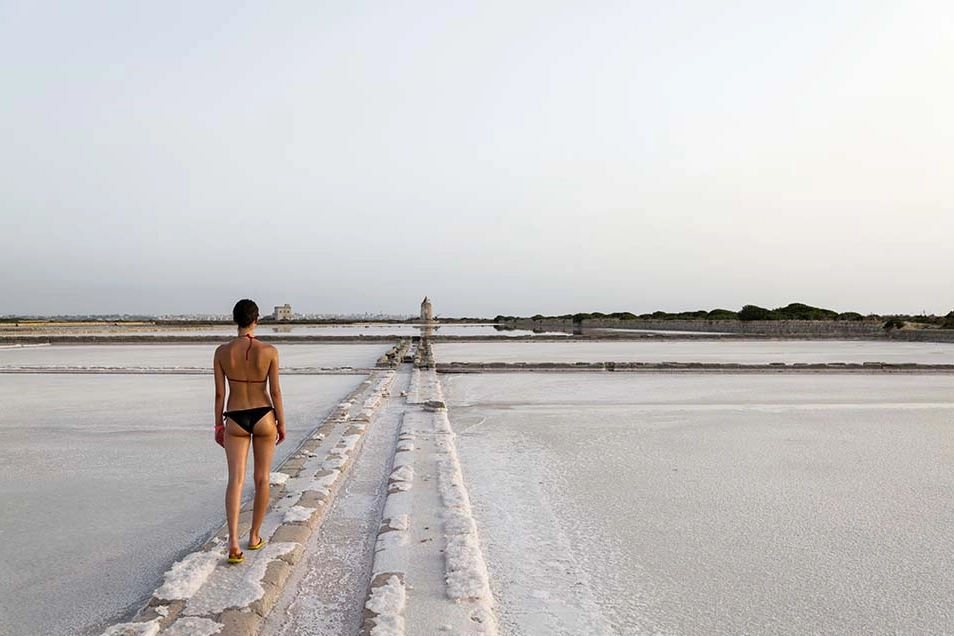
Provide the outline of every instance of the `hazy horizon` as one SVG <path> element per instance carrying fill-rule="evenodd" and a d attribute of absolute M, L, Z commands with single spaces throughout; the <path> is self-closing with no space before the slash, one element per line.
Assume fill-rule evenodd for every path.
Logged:
<path fill-rule="evenodd" d="M 317 5 L 297 0 L 280 3 L 129 4 L 115 1 L 34 3 L 12 0 L 0 4 L 0 168 L 6 177 L 0 212 L 0 314 L 227 314 L 237 298 L 254 297 L 264 309 L 287 302 L 299 313 L 413 313 L 425 293 L 444 316 L 474 316 L 669 311 L 805 304 L 865 314 L 947 314 L 954 306 L 946 274 L 949 237 L 954 236 L 953 86 L 949 83 L 954 5 L 934 0 L 779 3 L 744 1 L 730 7 L 708 2 L 510 2 Z"/>
<path fill-rule="evenodd" d="M 231 314 L 227 312 L 215 311 L 206 312 L 196 311 L 186 312 L 107 312 L 34 314 L 20 313 L 0 314 L 0 318 L 38 319 L 59 317 L 66 318 L 99 318 L 111 316 L 123 316 L 161 319 L 167 317 L 189 319 L 194 316 L 207 316 L 219 320 L 232 321 Z M 416 312 L 357 311 L 353 312 L 327 312 L 302 309 L 292 306 L 295 320 L 300 320 L 307 316 L 323 316 L 331 319 L 410 320 L 419 317 Z M 541 311 L 524 314 L 507 314 L 498 312 L 489 314 L 455 315 L 437 312 L 434 319 L 483 319 L 492 320 L 498 316 L 529 318 L 536 315 L 540 315 Z M 572 311 L 541 315 L 550 316 L 565 316 L 580 313 L 600 313 L 607 314 L 632 312 L 626 309 L 604 311 L 600 309 L 580 309 Z M 657 309 L 636 315 L 644 315 L 659 311 L 671 314 L 687 313 L 702 310 L 710 311 L 724 309 L 737 312 L 743 308 L 720 307 L 700 308 L 671 311 Z M 928 316 L 943 317 L 947 312 L 940 314 L 893 312 L 863 314 L 863 317 L 873 316 L 886 317 L 902 315 L 913 316 Z M 271 318 L 274 306 L 259 305 L 261 313 L 267 320 Z M 854 311 L 849 309 L 837 313 L 846 313 Z M 766 307 L 773 310 L 783 307 Z M 823 306 L 819 309 L 832 309 Z"/>

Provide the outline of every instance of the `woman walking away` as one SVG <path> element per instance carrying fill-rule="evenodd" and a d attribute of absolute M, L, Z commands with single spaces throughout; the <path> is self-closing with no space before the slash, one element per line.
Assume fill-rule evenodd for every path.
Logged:
<path fill-rule="evenodd" d="M 226 450 L 229 477 L 226 493 L 226 510 L 229 538 L 228 563 L 240 563 L 245 559 L 238 540 L 238 520 L 249 446 L 253 446 L 255 499 L 247 549 L 260 550 L 265 544 L 260 532 L 269 498 L 269 479 L 274 447 L 285 439 L 285 420 L 279 380 L 279 357 L 276 347 L 258 341 L 253 334 L 260 314 L 253 300 L 242 299 L 233 308 L 233 317 L 238 327 L 238 336 L 230 342 L 219 346 L 214 354 L 215 408 L 215 441 Z M 227 412 L 224 410 L 226 399 L 226 382 L 228 386 Z"/>

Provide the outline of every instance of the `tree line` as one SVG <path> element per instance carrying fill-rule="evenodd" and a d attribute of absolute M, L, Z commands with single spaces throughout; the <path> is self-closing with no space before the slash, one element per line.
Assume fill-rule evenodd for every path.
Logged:
<path fill-rule="evenodd" d="M 918 323 L 948 329 L 954 329 L 954 310 L 945 316 L 896 314 L 884 316 L 873 314 L 863 315 L 857 312 L 841 312 L 800 303 L 791 303 L 785 306 L 771 309 L 749 304 L 745 305 L 737 311 L 719 308 L 714 309 L 682 312 L 671 312 L 657 311 L 638 315 L 631 312 L 617 312 L 611 313 L 593 312 L 557 315 L 550 316 L 539 314 L 528 317 L 497 315 L 493 321 L 497 323 L 524 321 L 544 322 L 553 321 L 570 321 L 579 323 L 585 320 L 613 319 L 623 321 L 654 320 L 717 320 L 761 321 L 798 320 L 819 321 L 875 321 L 885 323 L 886 327 L 899 328 L 908 323 Z"/>

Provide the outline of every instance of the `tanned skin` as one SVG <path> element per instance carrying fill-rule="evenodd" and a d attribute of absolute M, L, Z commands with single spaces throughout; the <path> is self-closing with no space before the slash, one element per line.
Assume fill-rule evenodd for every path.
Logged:
<path fill-rule="evenodd" d="M 241 556 L 238 535 L 238 520 L 249 448 L 253 447 L 255 499 L 248 545 L 257 545 L 261 539 L 260 532 L 269 498 L 271 463 L 275 446 L 285 440 L 285 418 L 279 379 L 279 358 L 277 349 L 272 345 L 249 339 L 257 325 L 257 320 L 247 327 L 239 327 L 237 338 L 217 348 L 214 357 L 215 396 L 214 400 L 215 424 L 220 425 L 223 420 L 223 412 L 269 406 L 275 408 L 254 425 L 252 436 L 231 419 L 225 419 L 225 429 L 217 429 L 215 441 L 225 448 L 229 476 L 226 494 L 226 511 L 229 536 L 229 557 Z M 260 380 L 267 377 L 267 383 L 227 381 L 226 376 L 233 379 Z M 226 385 L 229 389 L 226 409 Z"/>

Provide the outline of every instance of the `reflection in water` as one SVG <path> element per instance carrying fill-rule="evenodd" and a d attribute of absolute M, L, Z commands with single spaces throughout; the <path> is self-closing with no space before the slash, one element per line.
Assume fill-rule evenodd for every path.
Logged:
<path fill-rule="evenodd" d="M 419 331 L 422 338 L 428 338 L 434 335 L 435 331 L 439 330 L 440 325 L 432 324 L 422 324 L 416 326 Z"/>

